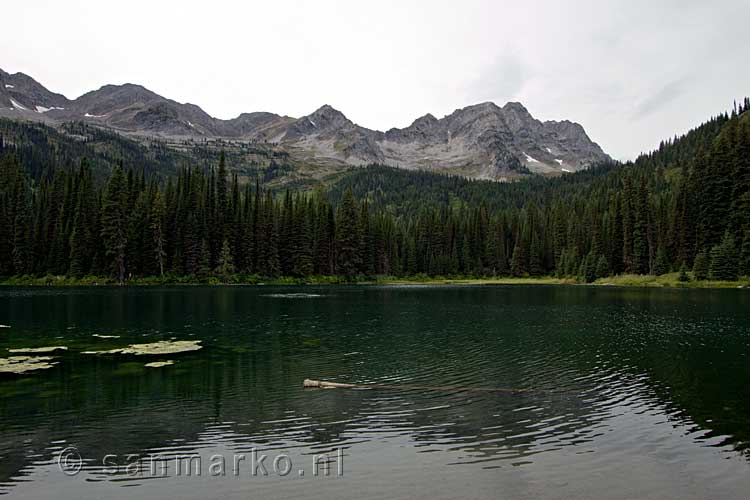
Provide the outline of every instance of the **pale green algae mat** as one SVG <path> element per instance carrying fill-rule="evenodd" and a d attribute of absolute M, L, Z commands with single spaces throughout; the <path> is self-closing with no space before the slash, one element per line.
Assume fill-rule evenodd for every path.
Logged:
<path fill-rule="evenodd" d="M 100 351 L 84 351 L 83 354 L 119 354 L 148 355 L 162 355 L 175 354 L 193 351 L 201 349 L 200 340 L 195 341 L 161 341 L 152 343 L 138 344 L 132 344 L 126 347 Z"/>
<path fill-rule="evenodd" d="M 167 340 L 158 342 L 139 344 L 132 344 L 125 347 L 99 351 L 81 351 L 80 354 L 96 354 L 100 355 L 115 354 L 130 354 L 140 356 L 168 355 L 194 351 L 201 349 L 200 340 L 190 341 L 177 341 Z M 23 374 L 31 371 L 51 368 L 57 364 L 53 356 L 11 356 L 4 358 L 0 358 L 0 373 L 6 373 Z M 45 346 L 41 347 L 9 348 L 7 352 L 13 354 L 19 353 L 30 354 L 50 354 L 60 351 L 68 351 L 68 346 Z M 174 361 L 169 360 L 145 363 L 145 367 L 158 368 L 173 365 Z M 115 335 L 93 335 L 100 338 L 113 339 L 120 337 Z"/>
<path fill-rule="evenodd" d="M 5 358 L 0 358 L 0 373 L 6 373 L 23 374 L 31 371 L 51 368 L 56 364 L 53 360 L 54 358 L 47 356 L 12 356 Z"/>

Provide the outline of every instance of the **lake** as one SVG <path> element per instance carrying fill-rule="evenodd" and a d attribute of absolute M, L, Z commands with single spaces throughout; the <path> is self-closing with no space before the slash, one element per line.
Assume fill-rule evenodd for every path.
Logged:
<path fill-rule="evenodd" d="M 0 374 L 0 492 L 19 499 L 140 498 L 512 498 L 675 498 L 747 498 L 750 482 L 750 292 L 744 290 L 679 290 L 572 286 L 164 287 L 160 288 L 0 288 L 0 324 L 0 357 L 14 356 L 7 349 L 65 346 L 52 354 L 54 367 L 21 374 Z M 201 350 L 161 356 L 89 353 L 162 340 L 200 340 Z M 381 387 L 345 389 L 303 389 L 304 378 Z M 154 368 L 145 363 L 171 360 L 175 364 Z"/>

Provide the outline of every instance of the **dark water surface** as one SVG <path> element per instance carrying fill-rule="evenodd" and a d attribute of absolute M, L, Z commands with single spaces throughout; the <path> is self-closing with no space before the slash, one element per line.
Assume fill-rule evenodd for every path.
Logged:
<path fill-rule="evenodd" d="M 569 287 L 188 287 L 170 288 L 0 289 L 0 323 L 12 326 L 0 331 L 0 357 L 9 356 L 7 348 L 63 345 L 54 368 L 23 375 L 0 376 L 0 492 L 15 498 L 41 499 L 136 498 L 566 498 L 747 498 L 750 494 L 750 293 L 744 290 L 678 290 Z M 202 350 L 170 356 L 94 355 L 81 352 L 169 339 L 202 341 Z M 383 389 L 302 389 L 304 378 L 405 387 Z M 82 458 L 82 471 L 70 476 L 60 470 L 59 452 L 74 446 Z M 146 369 L 144 362 L 175 359 L 173 366 Z M 180 457 L 199 457 L 179 471 L 175 465 Z M 254 466 L 263 454 L 267 476 Z M 72 473 L 76 455 L 62 464 Z M 117 335 L 121 338 L 97 338 L 93 334 Z"/>

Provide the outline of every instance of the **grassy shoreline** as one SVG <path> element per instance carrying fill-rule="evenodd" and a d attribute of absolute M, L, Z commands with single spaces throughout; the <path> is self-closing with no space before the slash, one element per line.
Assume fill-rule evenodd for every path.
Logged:
<path fill-rule="evenodd" d="M 737 281 L 679 281 L 679 273 L 672 273 L 659 276 L 647 275 L 622 275 L 598 279 L 592 283 L 585 283 L 574 278 L 540 277 L 479 277 L 465 276 L 433 277 L 422 275 L 410 277 L 399 277 L 385 276 L 373 278 L 363 278 L 351 281 L 339 276 L 311 276 L 304 278 L 285 277 L 273 278 L 265 278 L 255 275 L 235 275 L 225 282 L 215 277 L 200 279 L 190 276 L 140 277 L 128 280 L 125 286 L 204 285 L 340 285 L 346 284 L 367 285 L 576 285 L 599 286 L 675 288 L 750 288 L 750 278 L 746 277 Z M 76 286 L 110 286 L 117 285 L 117 280 L 108 277 L 87 276 L 79 279 L 67 276 L 47 276 L 39 277 L 27 275 L 0 279 L 0 286 L 53 286 L 57 287 Z"/>

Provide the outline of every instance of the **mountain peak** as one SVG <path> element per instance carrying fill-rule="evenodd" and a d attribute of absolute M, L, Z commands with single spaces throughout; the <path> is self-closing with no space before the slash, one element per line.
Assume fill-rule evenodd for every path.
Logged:
<path fill-rule="evenodd" d="M 340 111 L 328 104 L 325 104 L 319 108 L 309 115 L 307 116 L 314 116 L 322 118 L 334 119 L 335 118 L 341 118 L 346 119 L 345 115 Z"/>
<path fill-rule="evenodd" d="M 505 110 L 510 110 L 517 111 L 525 113 L 529 113 L 527 109 L 522 103 L 514 101 L 510 101 L 505 104 L 502 109 Z"/>
<path fill-rule="evenodd" d="M 412 126 L 421 125 L 428 125 L 436 123 L 438 120 L 435 116 L 430 113 L 428 113 L 416 119 L 412 124 Z"/>
<path fill-rule="evenodd" d="M 316 129 L 321 129 L 336 128 L 352 124 L 343 113 L 329 105 L 325 104 L 309 115 L 298 120 L 303 123 L 305 120 Z"/>

